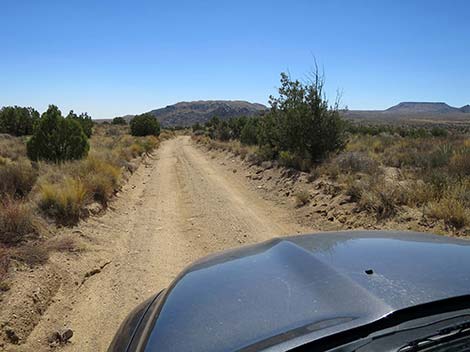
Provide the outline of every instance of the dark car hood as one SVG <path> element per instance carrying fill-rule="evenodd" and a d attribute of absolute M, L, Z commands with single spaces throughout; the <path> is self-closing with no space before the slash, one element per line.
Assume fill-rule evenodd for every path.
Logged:
<path fill-rule="evenodd" d="M 160 301 L 153 327 L 147 342 L 146 351 L 228 351 L 265 348 L 306 335 L 312 340 L 376 321 L 398 310 L 443 299 L 470 294 L 470 242 L 439 236 L 416 233 L 364 231 L 324 233 L 276 239 L 262 244 L 228 252 L 202 260 L 190 267 L 177 278 Z"/>

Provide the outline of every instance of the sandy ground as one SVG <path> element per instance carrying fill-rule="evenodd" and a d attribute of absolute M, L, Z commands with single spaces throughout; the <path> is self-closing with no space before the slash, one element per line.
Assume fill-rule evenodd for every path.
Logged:
<path fill-rule="evenodd" d="M 282 235 L 315 231 L 298 224 L 286 208 L 264 199 L 248 187 L 242 176 L 222 166 L 208 154 L 193 145 L 189 137 L 184 136 L 164 142 L 155 155 L 134 174 L 113 203 L 111 208 L 103 216 L 92 218 L 71 231 L 81 237 L 87 244 L 88 249 L 74 258 L 60 256 L 50 259 L 53 266 L 67 260 L 67 264 L 61 272 L 63 281 L 41 319 L 23 343 L 10 349 L 17 351 L 46 351 L 52 349 L 47 342 L 47 336 L 64 326 L 72 329 L 75 333 L 68 345 L 53 349 L 68 351 L 105 351 L 119 325 L 132 308 L 154 293 L 166 287 L 184 267 L 199 258 L 217 251 L 258 242 Z"/>

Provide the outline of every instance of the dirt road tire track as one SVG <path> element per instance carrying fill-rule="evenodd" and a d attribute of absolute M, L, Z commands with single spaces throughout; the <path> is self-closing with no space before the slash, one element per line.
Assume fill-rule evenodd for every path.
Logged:
<path fill-rule="evenodd" d="M 265 240 L 273 237 L 307 231 L 294 222 L 287 212 L 262 199 L 247 188 L 243 181 L 221 168 L 202 151 L 194 147 L 189 137 L 179 137 L 165 142 L 146 166 L 142 165 L 129 181 L 109 211 L 102 217 L 91 219 L 77 230 L 90 241 L 89 250 L 83 253 L 70 270 L 71 279 L 78 277 L 91 268 L 99 268 L 98 272 L 89 276 L 79 285 L 75 282 L 64 283 L 40 322 L 19 350 L 30 350 L 39 351 L 50 350 L 44 337 L 61 326 L 68 326 L 75 331 L 70 344 L 63 347 L 63 351 L 105 351 L 120 323 L 133 307 L 151 295 L 167 286 L 183 268 L 198 258 L 218 251 Z"/>

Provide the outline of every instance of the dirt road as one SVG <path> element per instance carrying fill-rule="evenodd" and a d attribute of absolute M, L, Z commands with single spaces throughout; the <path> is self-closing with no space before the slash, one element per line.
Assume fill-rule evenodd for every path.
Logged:
<path fill-rule="evenodd" d="M 76 232 L 91 243 L 88 250 L 69 268 L 70 283 L 62 285 L 48 310 L 20 350 L 49 350 L 43 338 L 51 331 L 61 326 L 69 326 L 75 333 L 70 343 L 62 349 L 69 351 L 105 351 L 121 321 L 135 305 L 164 287 L 187 265 L 198 258 L 217 251 L 266 240 L 276 236 L 307 231 L 291 221 L 288 212 L 261 198 L 246 187 L 241 176 L 225 170 L 201 150 L 194 146 L 189 137 L 179 137 L 163 143 L 159 150 L 146 166 L 142 165 L 132 177 L 106 214 L 82 224 Z M 83 276 L 83 272 L 94 268 Z"/>

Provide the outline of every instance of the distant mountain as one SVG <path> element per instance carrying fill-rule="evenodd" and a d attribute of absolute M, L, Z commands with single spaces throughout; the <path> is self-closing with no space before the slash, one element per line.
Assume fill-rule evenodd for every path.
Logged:
<path fill-rule="evenodd" d="M 182 102 L 162 108 L 150 111 L 150 113 L 156 117 L 164 127 L 179 126 L 190 126 L 196 123 L 204 123 L 208 121 L 213 117 L 216 116 L 222 119 L 228 119 L 232 117 L 256 115 L 267 110 L 267 107 L 261 104 L 239 101 L 211 100 L 209 101 L 204 101 Z"/>
<path fill-rule="evenodd" d="M 403 122 L 408 121 L 445 121 L 450 122 L 457 121 L 470 122 L 470 105 L 466 105 L 460 108 L 454 107 L 442 102 L 402 102 L 385 110 L 354 110 L 342 111 L 343 116 L 347 118 L 359 120 L 366 120 L 399 121 Z"/>
<path fill-rule="evenodd" d="M 455 113 L 462 112 L 458 108 L 452 107 L 445 103 L 441 102 L 402 102 L 385 110 L 386 113 L 407 114 L 440 114 Z"/>
<path fill-rule="evenodd" d="M 182 126 L 190 126 L 195 123 L 205 123 L 213 117 L 217 116 L 222 119 L 226 119 L 243 115 L 250 116 L 260 114 L 268 109 L 265 105 L 243 101 L 215 100 L 203 101 L 181 102 L 158 109 L 150 111 L 161 123 L 163 127 Z M 341 112 L 344 117 L 352 119 L 356 119 L 392 121 L 421 121 L 425 120 L 454 121 L 459 121 L 470 122 L 470 105 L 466 105 L 459 108 L 454 107 L 442 102 L 402 102 L 385 110 L 346 110 Z M 128 121 L 134 117 L 134 115 L 125 115 L 124 118 Z M 111 119 L 96 120 L 98 121 L 111 121 Z"/>
<path fill-rule="evenodd" d="M 470 113 L 470 104 L 469 106 L 468 104 L 464 106 L 459 109 L 461 112 L 466 113 Z"/>

